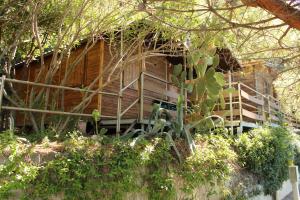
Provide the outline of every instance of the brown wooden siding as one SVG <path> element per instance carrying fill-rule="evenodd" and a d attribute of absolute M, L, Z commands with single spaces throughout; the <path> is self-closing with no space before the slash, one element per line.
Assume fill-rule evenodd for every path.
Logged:
<path fill-rule="evenodd" d="M 65 83 L 64 86 L 75 87 L 85 87 L 95 81 L 94 89 L 101 88 L 102 84 L 106 84 L 108 80 L 110 72 L 116 61 L 111 62 L 112 57 L 109 45 L 103 42 L 99 42 L 90 49 L 87 54 L 80 59 Z M 165 83 L 145 76 L 144 89 L 145 96 L 149 96 L 158 99 L 175 102 L 178 90 L 172 86 L 169 86 Z M 102 95 L 95 95 L 84 110 L 84 113 L 90 113 L 101 106 L 101 114 L 108 116 L 117 116 L 118 99 L 116 96 Z M 64 90 L 60 91 L 57 99 L 52 99 L 53 101 L 47 108 L 66 111 L 70 111 L 83 100 L 84 93 L 73 91 Z M 165 57 L 152 57 L 145 59 L 145 72 L 155 76 L 166 81 L 170 81 L 171 66 Z M 73 50 L 68 60 L 63 58 L 61 66 L 55 75 L 52 83 L 57 85 L 61 83 L 65 76 L 67 63 L 71 66 L 80 55 L 85 47 L 84 45 Z M 142 67 L 142 59 L 127 64 L 123 73 L 124 77 L 122 87 L 125 87 L 140 75 Z M 36 82 L 36 77 L 40 69 L 40 62 L 33 62 L 28 68 L 22 67 L 17 70 L 16 78 Z M 132 104 L 139 96 L 139 84 L 137 82 L 123 92 L 122 101 L 122 112 Z M 116 93 L 120 92 L 120 74 L 117 70 L 110 78 L 109 84 L 102 88 L 102 91 Z M 121 119 L 138 119 L 140 106 L 137 102 Z M 151 113 L 154 100 L 144 97 L 144 113 L 145 119 Z M 27 86 L 17 87 L 22 99 L 28 99 L 28 95 L 30 91 L 31 87 Z M 25 124 L 25 117 L 20 113 L 18 113 L 17 126 Z M 45 61 L 47 68 L 50 64 L 52 56 L 48 56 Z M 51 94 L 55 94 L 57 90 L 51 89 Z M 100 73 L 102 71 L 102 75 L 98 81 L 96 81 Z M 117 52 L 112 51 L 115 56 Z M 38 82 L 43 82 L 43 79 Z"/>

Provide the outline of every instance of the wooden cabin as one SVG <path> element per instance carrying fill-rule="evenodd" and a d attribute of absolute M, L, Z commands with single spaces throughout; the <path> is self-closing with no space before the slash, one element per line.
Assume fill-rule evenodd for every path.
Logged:
<path fill-rule="evenodd" d="M 172 112 L 175 108 L 179 90 L 171 82 L 171 75 L 174 64 L 183 63 L 183 58 L 179 56 L 172 57 L 162 54 L 146 57 L 140 56 L 145 49 L 141 46 L 135 52 L 136 59 L 125 63 L 122 71 L 112 73 L 111 69 L 115 66 L 116 61 L 112 62 L 114 54 L 111 50 L 109 44 L 103 40 L 99 40 L 83 57 L 79 57 L 86 47 L 81 45 L 72 51 L 69 59 L 63 59 L 61 66 L 55 73 L 54 79 L 51 84 L 44 85 L 44 79 L 36 80 L 37 75 L 40 71 L 42 65 L 37 61 L 33 62 L 27 67 L 20 65 L 16 66 L 16 85 L 17 91 L 28 107 L 39 113 L 46 110 L 50 120 L 56 114 L 71 115 L 91 118 L 93 110 L 98 109 L 101 113 L 101 121 L 102 125 L 114 127 L 119 131 L 124 127 L 132 126 L 137 123 L 141 124 L 148 123 L 148 119 L 151 112 L 153 103 L 161 103 Z M 280 120 L 278 115 L 281 111 L 272 83 L 277 73 L 276 69 L 269 67 L 258 61 L 253 61 L 241 64 L 234 57 L 228 49 L 218 49 L 217 53 L 221 56 L 218 70 L 224 72 L 225 76 L 228 81 L 227 87 L 236 88 L 233 93 L 225 94 L 226 107 L 223 111 L 218 104 L 215 109 L 215 114 L 223 116 L 226 121 L 226 126 L 241 132 L 245 129 L 256 127 L 266 122 L 276 125 Z M 29 107 L 29 93 L 33 87 L 38 91 L 44 88 L 49 88 L 51 99 L 47 104 Z M 16 111 L 16 126 L 22 126 L 30 124 L 27 116 L 26 108 L 9 108 Z M 74 111 L 74 107 L 86 99 L 85 95 L 91 93 L 95 94 L 86 105 L 83 111 Z M 67 63 L 71 63 L 78 61 L 68 78 L 64 81 Z M 298 121 L 291 116 L 284 115 L 294 127 L 299 128 Z M 50 53 L 45 59 L 45 65 L 49 67 L 52 57 Z M 87 87 L 93 83 L 93 87 Z"/>
<path fill-rule="evenodd" d="M 86 46 L 82 45 L 73 50 L 69 59 L 63 59 L 60 69 L 56 73 L 52 83 L 53 87 L 46 87 L 51 89 L 50 94 L 54 96 L 46 107 L 37 109 L 53 111 L 49 113 L 55 114 L 55 111 L 62 111 L 66 113 L 71 112 L 74 107 L 83 101 L 84 95 L 88 93 L 84 89 L 92 83 L 95 82 L 94 86 L 89 89 L 91 93 L 101 87 L 101 91 L 94 96 L 85 108 L 82 115 L 76 116 L 90 117 L 94 109 L 101 111 L 101 122 L 106 125 L 126 124 L 130 124 L 136 121 L 144 123 L 152 111 L 152 104 L 162 102 L 169 107 L 176 104 L 178 93 L 178 89 L 170 83 L 170 75 L 172 72 L 172 58 L 162 55 L 136 59 L 131 62 L 127 62 L 121 75 L 117 70 L 110 78 L 107 85 L 107 80 L 111 73 L 111 69 L 114 65 L 113 57 L 108 43 L 102 40 L 94 45 L 78 62 L 68 79 L 62 84 L 66 71 L 66 62 L 71 63 L 75 61 L 80 55 Z M 22 64 L 16 67 L 16 79 L 26 81 L 38 83 L 44 83 L 44 77 L 40 80 L 36 80 L 37 75 L 40 71 L 41 65 L 39 61 L 34 61 L 27 67 L 23 67 Z M 15 83 L 18 92 L 23 99 L 28 103 L 30 90 L 35 87 L 37 91 L 44 87 L 35 84 L 29 85 L 25 83 Z M 23 126 L 30 123 L 26 116 L 26 112 L 18 111 L 16 115 L 16 126 Z M 45 65 L 49 66 L 52 58 L 51 54 L 45 57 Z M 66 88 L 57 89 L 56 85 L 62 85 Z M 138 50 L 143 52 L 143 49 Z"/>

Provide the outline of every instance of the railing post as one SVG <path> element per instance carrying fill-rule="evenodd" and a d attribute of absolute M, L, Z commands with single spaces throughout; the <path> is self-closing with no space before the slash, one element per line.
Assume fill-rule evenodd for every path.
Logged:
<path fill-rule="evenodd" d="M 118 96 L 117 109 L 117 124 L 116 133 L 118 137 L 120 133 L 121 115 L 121 98 L 122 92 L 120 91 Z"/>
<path fill-rule="evenodd" d="M 261 96 L 263 101 L 262 109 L 261 111 L 262 113 L 263 123 L 264 125 L 266 120 L 265 111 L 265 97 L 263 96 Z"/>
<path fill-rule="evenodd" d="M 116 134 L 118 138 L 120 136 L 121 122 L 122 104 L 122 100 L 123 78 L 123 71 L 124 73 L 123 66 L 124 68 L 123 61 L 124 52 L 123 30 L 121 30 L 121 34 L 120 49 L 121 64 L 120 71 L 119 88 L 118 98 L 117 109 L 117 121 Z"/>
<path fill-rule="evenodd" d="M 140 123 L 142 123 L 143 125 L 144 113 L 144 74 L 142 71 L 140 74 L 140 112 L 139 119 Z"/>
<path fill-rule="evenodd" d="M 5 80 L 6 76 L 4 75 L 3 74 L 1 78 L 0 93 L 0 110 L 1 112 L 3 97 Z"/>
<path fill-rule="evenodd" d="M 241 85 L 239 81 L 238 85 L 238 89 L 239 105 L 239 110 L 240 124 L 240 128 L 239 126 L 240 130 L 239 129 L 238 133 L 242 133 L 243 131 L 242 121 L 243 121 L 242 105 L 241 90 Z"/>
<path fill-rule="evenodd" d="M 229 95 L 229 99 L 230 103 L 229 101 L 230 107 L 230 122 L 231 132 L 233 135 L 233 111 L 232 98 L 232 94 L 230 91 Z M 229 88 L 233 87 L 232 86 L 232 77 L 230 69 L 228 72 L 229 84 Z"/>

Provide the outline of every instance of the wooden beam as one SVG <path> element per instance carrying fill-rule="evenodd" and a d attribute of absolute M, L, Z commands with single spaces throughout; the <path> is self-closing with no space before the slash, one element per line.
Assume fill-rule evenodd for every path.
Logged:
<path fill-rule="evenodd" d="M 143 49 L 142 48 L 142 42 L 141 44 L 140 42 L 138 51 L 139 55 L 139 78 L 138 82 L 139 102 L 139 122 L 141 123 L 144 119 L 144 73 L 143 75 L 145 64 L 145 58 L 142 54 Z M 142 125 L 142 129 L 144 129 L 144 125 Z"/>
<path fill-rule="evenodd" d="M 242 89 L 241 92 L 241 96 L 246 99 L 253 102 L 254 103 L 258 104 L 262 106 L 264 104 L 263 100 L 262 100 L 250 95 L 244 91 Z"/>
<path fill-rule="evenodd" d="M 241 86 L 239 82 L 238 85 L 238 89 L 239 103 L 239 118 L 242 123 L 243 119 L 243 115 L 242 110 L 243 109 L 242 107 L 243 103 L 242 105 L 241 89 Z M 238 132 L 241 133 L 243 132 L 243 127 L 241 123 L 240 124 L 240 128 Z"/>
<path fill-rule="evenodd" d="M 232 113 L 232 116 L 239 116 L 240 112 L 239 109 L 233 109 L 232 112 L 230 112 L 230 110 L 223 110 L 217 111 L 213 111 L 214 115 L 217 115 L 222 117 L 231 116 L 231 113 Z"/>
<path fill-rule="evenodd" d="M 230 109 L 230 115 L 231 131 L 232 135 L 233 133 L 233 124 L 232 126 L 233 118 L 233 108 L 232 99 L 233 101 L 232 93 L 229 93 L 229 97 Z M 230 69 L 228 72 L 229 84 L 229 88 L 233 87 L 232 86 L 232 77 Z"/>
<path fill-rule="evenodd" d="M 4 75 L 3 74 L 1 78 L 0 93 L 0 112 L 1 110 L 3 97 L 4 95 L 4 88 L 5 80 L 6 76 Z"/>
<path fill-rule="evenodd" d="M 100 78 L 99 76 L 98 89 L 99 87 L 101 92 L 102 91 L 103 83 L 103 74 L 104 68 L 103 70 L 104 64 L 104 40 L 100 40 L 99 45 L 100 54 L 99 67 L 99 74 Z M 97 107 L 99 112 L 102 113 L 101 111 L 102 107 L 102 95 L 100 92 L 98 95 L 98 105 Z"/>
<path fill-rule="evenodd" d="M 258 115 L 258 114 L 252 112 L 245 109 L 242 109 L 243 116 L 245 116 L 249 118 L 254 119 L 259 121 L 263 121 L 263 116 L 262 115 Z"/>

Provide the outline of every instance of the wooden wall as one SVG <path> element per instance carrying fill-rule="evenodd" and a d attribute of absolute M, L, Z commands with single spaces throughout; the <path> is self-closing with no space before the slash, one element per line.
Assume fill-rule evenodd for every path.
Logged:
<path fill-rule="evenodd" d="M 118 53 L 109 49 L 109 45 L 103 41 L 100 41 L 95 44 L 79 61 L 68 78 L 64 85 L 65 86 L 81 88 L 86 87 L 94 81 L 96 83 L 92 89 L 103 88 L 102 91 L 107 92 L 118 93 L 120 89 L 120 74 L 117 70 L 110 78 L 109 85 L 107 82 L 112 68 L 116 61 L 110 62 L 114 59 L 113 56 Z M 91 101 L 84 111 L 84 113 L 91 113 L 95 109 L 101 110 L 102 115 L 117 116 L 117 109 L 118 99 L 116 96 L 102 95 L 96 95 Z M 52 97 L 52 102 L 46 109 L 69 111 L 75 106 L 79 104 L 83 99 L 84 93 L 66 90 L 60 92 L 56 99 Z M 163 96 L 167 93 L 174 93 L 173 97 L 177 95 L 177 90 L 165 83 L 146 77 L 144 84 L 145 88 L 144 92 L 146 96 L 150 96 L 156 98 L 175 102 L 176 98 Z M 152 57 L 145 60 L 145 67 L 144 71 L 167 81 L 170 80 L 171 66 L 165 57 Z M 85 46 L 84 44 L 79 47 L 74 49 L 71 53 L 69 59 L 63 59 L 62 63 L 58 71 L 57 71 L 51 84 L 57 85 L 61 84 L 67 70 L 65 66 L 71 66 L 80 56 Z M 126 87 L 129 83 L 140 75 L 142 69 L 142 60 L 140 59 L 127 64 L 123 73 L 124 79 L 122 83 L 122 87 Z M 28 68 L 19 66 L 16 70 L 16 79 L 25 80 L 36 82 L 36 77 L 40 69 L 40 62 L 34 61 Z M 133 102 L 139 97 L 139 87 L 138 82 L 133 85 L 123 92 L 122 105 L 122 112 Z M 121 119 L 137 119 L 139 115 L 139 103 L 136 103 Z M 17 89 L 21 97 L 28 102 L 28 95 L 31 89 L 29 86 L 18 86 Z M 154 100 L 146 97 L 144 101 L 145 118 L 151 113 Z M 17 125 L 20 126 L 28 123 L 22 113 L 18 113 Z M 51 55 L 45 58 L 47 69 L 50 64 L 52 57 Z M 51 89 L 51 94 L 55 94 L 57 90 Z M 44 78 L 37 82 L 45 82 Z M 98 80 L 99 73 L 103 75 Z M 102 84 L 107 84 L 104 88 Z M 44 73 L 42 77 L 46 77 Z"/>
<path fill-rule="evenodd" d="M 273 86 L 273 82 L 276 76 L 276 71 L 264 65 L 262 61 L 251 61 L 253 62 L 248 62 L 243 64 L 242 66 L 242 70 L 237 72 L 233 72 L 232 75 L 232 81 L 235 82 L 241 82 L 250 87 L 263 94 L 268 95 L 275 96 Z M 254 91 L 248 90 L 247 91 L 250 95 L 255 95 Z M 228 81 L 228 75 L 226 74 L 225 76 Z"/>

